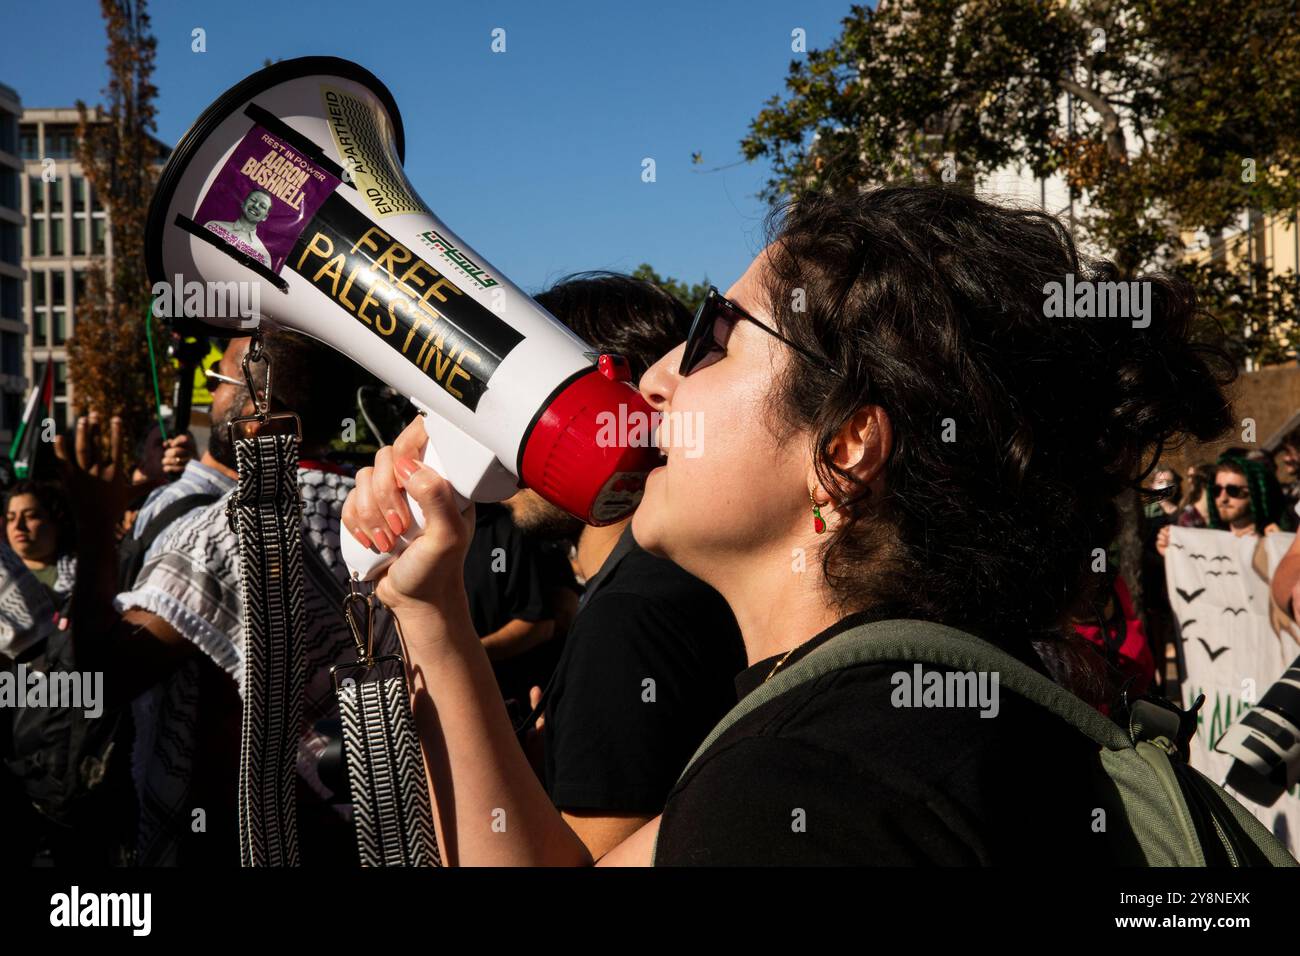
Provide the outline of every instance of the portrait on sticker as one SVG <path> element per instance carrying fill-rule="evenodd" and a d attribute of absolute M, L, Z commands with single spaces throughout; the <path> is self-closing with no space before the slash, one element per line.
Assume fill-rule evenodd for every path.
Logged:
<path fill-rule="evenodd" d="M 281 139 L 256 124 L 236 147 L 205 193 L 195 218 L 198 223 L 236 249 L 278 274 L 290 250 L 324 199 L 338 186 L 339 181 Z"/>

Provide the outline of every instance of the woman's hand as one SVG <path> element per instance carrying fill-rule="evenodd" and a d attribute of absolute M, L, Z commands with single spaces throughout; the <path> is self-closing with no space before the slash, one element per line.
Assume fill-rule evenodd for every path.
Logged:
<path fill-rule="evenodd" d="M 425 525 L 405 551 L 390 564 L 376 586 L 376 596 L 397 614 L 446 611 L 449 602 L 465 603 L 463 565 L 475 522 L 472 504 L 463 514 L 457 509 L 452 485 L 420 462 L 427 437 L 421 420 L 417 418 L 398 438 L 394 445 L 379 449 L 374 466 L 357 472 L 356 484 L 343 506 L 342 523 L 361 543 L 379 552 L 391 551 L 397 537 L 413 527 L 406 497 L 408 493 L 420 508 Z"/>
<path fill-rule="evenodd" d="M 1155 546 L 1158 554 L 1163 558 L 1166 554 L 1169 544 L 1171 533 L 1171 527 L 1167 525 L 1160 529 L 1157 535 Z"/>

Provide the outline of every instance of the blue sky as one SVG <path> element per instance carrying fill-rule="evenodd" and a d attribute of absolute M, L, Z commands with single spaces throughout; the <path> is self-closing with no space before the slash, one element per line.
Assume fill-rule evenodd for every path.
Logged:
<path fill-rule="evenodd" d="M 764 163 L 740 163 L 739 142 L 767 97 L 780 92 L 791 59 L 791 30 L 804 28 L 809 48 L 825 46 L 836 37 L 849 0 L 631 3 L 627 2 L 363 3 L 194 2 L 190 0 L 155 0 L 150 10 L 158 43 L 159 137 L 173 144 L 213 98 L 270 59 L 325 53 L 355 60 L 373 71 L 393 92 L 406 124 L 408 176 L 429 205 L 487 259 L 530 292 L 572 271 L 601 268 L 629 271 L 644 260 L 664 274 L 695 282 L 705 275 L 724 288 L 737 277 L 760 246 L 766 205 L 756 196 L 769 172 Z M 70 106 L 78 97 L 95 103 L 106 80 L 103 27 L 96 0 L 58 0 L 57 7 L 41 3 L 6 4 L 0 48 L 0 81 L 16 89 L 26 106 Z M 206 30 L 207 53 L 191 52 L 191 30 Z M 644 157 L 655 158 L 657 182 L 640 180 Z M 491 52 L 492 29 L 505 29 L 506 53 Z M 695 150 L 703 154 L 701 166 L 690 163 Z"/>

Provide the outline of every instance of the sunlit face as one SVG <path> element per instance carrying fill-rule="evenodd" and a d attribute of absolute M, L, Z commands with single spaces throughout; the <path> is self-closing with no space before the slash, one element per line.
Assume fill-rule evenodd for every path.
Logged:
<path fill-rule="evenodd" d="M 213 458 L 230 468 L 235 468 L 234 447 L 229 435 L 229 423 L 236 418 L 252 412 L 252 403 L 247 389 L 225 382 L 219 382 L 211 392 L 212 398 L 210 414 L 211 424 L 208 449 Z M 217 367 L 219 373 L 239 381 L 244 381 L 242 361 L 251 341 L 247 336 L 231 339 Z M 255 382 L 259 381 L 256 374 L 262 371 L 260 365 L 254 367 Z"/>
<path fill-rule="evenodd" d="M 787 347 L 752 323 L 741 321 L 733 325 L 726 342 L 727 355 L 683 378 L 678 374 L 684 346 L 678 346 L 647 371 L 639 384 L 643 396 L 674 425 L 679 436 L 686 435 L 688 416 L 695 440 L 671 442 L 665 449 L 667 462 L 651 472 L 633 522 L 634 536 L 644 548 L 667 557 L 706 582 L 715 583 L 719 567 L 734 568 L 738 560 L 790 560 L 789 540 L 809 521 L 809 444 L 797 436 L 781 442 L 765 411 L 769 389 L 790 358 Z M 759 280 L 767 266 L 762 253 L 725 295 L 761 321 L 774 325 Z"/>
<path fill-rule="evenodd" d="M 53 561 L 57 555 L 57 527 L 49 514 L 33 494 L 21 494 L 12 497 L 9 502 L 6 517 L 8 542 L 11 548 L 25 561 L 48 563 Z"/>
<path fill-rule="evenodd" d="M 1280 460 L 1284 469 L 1293 480 L 1300 477 L 1300 449 L 1293 445 L 1287 444 L 1282 446 L 1280 453 Z"/>
<path fill-rule="evenodd" d="M 243 203 L 242 210 L 243 217 L 248 221 L 254 223 L 260 223 L 268 217 L 271 207 L 271 199 L 266 193 L 255 191 L 248 195 Z"/>
<path fill-rule="evenodd" d="M 1244 476 L 1234 471 L 1221 469 L 1216 472 L 1215 483 L 1220 489 L 1215 497 L 1215 505 L 1221 519 L 1226 523 L 1231 523 L 1250 515 L 1250 503 L 1248 492 L 1247 480 Z M 1231 497 L 1229 491 L 1242 496 L 1240 497 Z"/>

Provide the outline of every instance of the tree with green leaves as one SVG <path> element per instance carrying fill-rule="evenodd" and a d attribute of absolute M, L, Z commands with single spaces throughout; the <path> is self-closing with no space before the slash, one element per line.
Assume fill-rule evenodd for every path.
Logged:
<path fill-rule="evenodd" d="M 79 407 L 123 417 L 125 446 L 129 448 L 150 428 L 154 410 L 154 391 L 148 340 L 150 330 L 159 356 L 159 375 L 170 374 L 161 324 L 150 315 L 151 297 L 144 256 L 144 235 L 147 212 L 154 189 L 161 149 L 151 134 L 156 131 L 155 87 L 152 82 L 156 49 L 144 0 L 100 0 L 107 31 L 109 83 L 104 91 L 105 103 L 98 118 L 79 100 L 78 157 L 89 183 L 107 209 L 112 256 L 110 269 L 99 263 L 87 274 L 86 294 L 77 305 L 77 322 L 68 344 L 69 374 Z"/>
<path fill-rule="evenodd" d="M 693 312 L 697 310 L 707 295 L 710 284 L 706 275 L 700 283 L 689 284 L 671 277 L 662 277 L 647 263 L 642 263 L 631 273 L 632 277 L 649 282 L 663 289 L 683 303 Z"/>
<path fill-rule="evenodd" d="M 1300 95 L 1300 15 L 1297 0 L 1072 0 L 1058 4 L 1036 0 L 881 0 L 876 10 L 853 5 L 834 44 L 791 63 L 784 96 L 771 97 L 740 144 L 746 158 L 770 160 L 772 171 L 764 196 L 774 202 L 808 188 L 849 192 L 904 176 L 970 184 L 1008 166 L 1027 169 L 1039 178 L 1061 175 L 1078 205 L 1077 233 L 1085 248 L 1116 261 L 1124 278 L 1181 261 L 1186 234 L 1221 232 L 1252 208 L 1267 217 L 1300 203 Z M 1297 302 L 1273 285 L 1248 282 L 1227 330 L 1240 354 L 1277 351 L 1257 333 L 1278 320 L 1278 302 L 1294 316 Z M 1206 292 L 1223 288 L 1222 267 L 1182 265 L 1183 271 Z"/>

